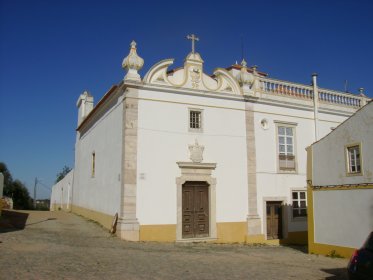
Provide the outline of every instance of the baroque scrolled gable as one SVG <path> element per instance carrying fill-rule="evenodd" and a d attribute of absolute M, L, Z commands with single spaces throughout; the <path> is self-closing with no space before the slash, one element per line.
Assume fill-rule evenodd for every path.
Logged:
<path fill-rule="evenodd" d="M 193 94 L 219 94 L 235 96 L 234 98 L 241 96 L 245 96 L 245 98 L 268 100 L 271 102 L 277 102 L 284 98 L 286 104 L 290 101 L 297 104 L 303 104 L 306 99 L 310 103 L 306 106 L 313 106 L 313 100 L 320 100 L 321 102 L 331 104 L 339 104 L 350 107 L 360 107 L 367 103 L 368 99 L 362 92 L 358 95 L 321 89 L 318 97 L 314 99 L 314 91 L 313 86 L 286 81 L 279 80 L 268 77 L 268 74 L 257 70 L 257 66 L 254 65 L 249 67 L 244 58 L 240 64 L 236 63 L 226 68 L 216 68 L 211 75 L 204 72 L 204 62 L 201 56 L 195 49 L 195 44 L 200 39 L 193 34 L 186 37 L 192 41 L 192 50 L 185 59 L 183 67 L 172 68 L 175 59 L 164 59 L 153 65 L 142 79 L 138 71 L 144 66 L 144 61 L 137 53 L 137 46 L 134 40 L 130 45 L 130 51 L 127 57 L 123 61 L 122 66 L 127 72 L 124 78 L 125 83 L 135 83 L 158 88 L 162 88 L 184 92 L 193 92 Z"/>
<path fill-rule="evenodd" d="M 152 66 L 145 76 L 143 80 L 145 84 L 161 85 L 195 90 L 242 95 L 243 93 L 239 84 L 233 75 L 226 70 L 218 67 L 211 76 L 203 72 L 203 61 L 199 53 L 195 53 L 191 52 L 186 58 L 183 67 L 170 70 L 167 69 L 173 64 L 174 59 L 166 59 L 159 62 Z"/>

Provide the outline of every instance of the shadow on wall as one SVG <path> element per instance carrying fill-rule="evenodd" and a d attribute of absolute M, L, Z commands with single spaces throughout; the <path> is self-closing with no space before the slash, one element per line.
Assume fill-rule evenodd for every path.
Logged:
<path fill-rule="evenodd" d="M 25 228 L 27 219 L 28 219 L 29 214 L 27 213 L 20 212 L 9 210 L 2 210 L 0 220 L 0 233 L 22 230 Z"/>
<path fill-rule="evenodd" d="M 373 217 L 373 201 L 370 209 L 371 210 L 370 213 L 371 211 L 370 217 Z M 373 229 L 373 219 L 371 219 L 371 221 L 370 228 Z"/>
<path fill-rule="evenodd" d="M 329 274 L 331 275 L 325 278 L 325 280 L 348 280 L 347 272 L 347 268 L 336 268 L 334 269 L 321 269 L 321 271 L 325 272 Z"/>
<path fill-rule="evenodd" d="M 308 231 L 307 226 L 303 231 L 295 232 L 288 232 L 287 237 L 284 237 L 285 229 L 289 227 L 289 223 L 291 222 L 292 216 L 293 206 L 290 204 L 282 204 L 281 207 L 281 217 L 282 219 L 281 224 L 282 226 L 280 230 L 282 231 L 282 238 L 279 239 L 279 243 L 280 245 L 290 247 L 299 251 L 306 253 L 308 252 Z M 307 223 L 306 218 L 305 219 L 304 223 Z"/>

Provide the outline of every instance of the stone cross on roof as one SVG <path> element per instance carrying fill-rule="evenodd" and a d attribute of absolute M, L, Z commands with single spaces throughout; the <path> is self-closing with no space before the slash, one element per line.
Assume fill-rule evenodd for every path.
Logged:
<path fill-rule="evenodd" d="M 195 34 L 190 34 L 192 35 L 187 35 L 187 36 L 186 38 L 192 41 L 192 52 L 194 55 L 195 51 L 195 41 L 199 41 L 199 40 L 198 36 L 197 38 Z"/>

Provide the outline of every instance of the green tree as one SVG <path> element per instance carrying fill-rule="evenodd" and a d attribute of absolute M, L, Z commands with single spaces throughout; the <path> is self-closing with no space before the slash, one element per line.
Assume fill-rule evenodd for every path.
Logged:
<path fill-rule="evenodd" d="M 2 172 L 4 176 L 4 196 L 12 197 L 13 201 L 13 208 L 16 209 L 23 210 L 32 209 L 32 204 L 28 189 L 25 187 L 23 183 L 18 180 L 13 180 L 12 176 L 5 163 L 1 162 L 0 163 L 0 172 Z"/>
<path fill-rule="evenodd" d="M 4 177 L 4 188 L 9 187 L 10 187 L 13 181 L 13 180 L 12 176 L 5 163 L 1 162 L 0 163 L 0 172 L 3 173 Z"/>
<path fill-rule="evenodd" d="M 62 180 L 72 169 L 69 167 L 65 165 L 62 170 L 61 172 L 57 173 L 57 175 L 55 183 L 56 183 Z"/>
<path fill-rule="evenodd" d="M 13 205 L 14 209 L 15 209 L 23 210 L 32 209 L 32 201 L 28 190 L 24 185 L 23 183 L 18 180 L 14 180 L 16 181 L 13 181 L 12 186 L 10 189 L 11 193 L 7 196 L 9 196 L 13 198 Z"/>

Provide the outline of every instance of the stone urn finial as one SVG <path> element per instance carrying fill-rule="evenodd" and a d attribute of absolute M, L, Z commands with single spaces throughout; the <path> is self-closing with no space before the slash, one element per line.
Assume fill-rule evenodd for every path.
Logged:
<path fill-rule="evenodd" d="M 253 75 L 247 71 L 247 63 L 244 58 L 241 63 L 241 68 L 240 72 L 237 76 L 237 79 L 240 85 L 244 88 L 249 88 L 252 86 L 254 79 Z"/>
<path fill-rule="evenodd" d="M 141 77 L 138 73 L 139 70 L 143 67 L 144 61 L 137 53 L 136 42 L 132 41 L 130 45 L 131 46 L 129 55 L 125 58 L 124 59 L 122 63 L 122 68 L 128 71 L 124 79 L 125 80 L 141 81 Z"/>
<path fill-rule="evenodd" d="M 243 58 L 241 62 L 241 66 L 243 67 L 247 67 L 247 63 L 245 59 Z"/>

